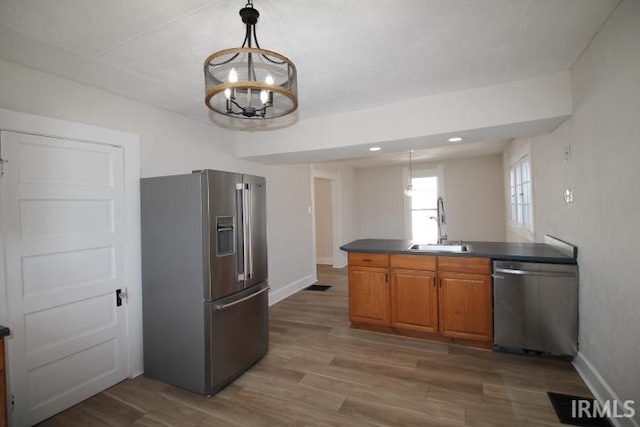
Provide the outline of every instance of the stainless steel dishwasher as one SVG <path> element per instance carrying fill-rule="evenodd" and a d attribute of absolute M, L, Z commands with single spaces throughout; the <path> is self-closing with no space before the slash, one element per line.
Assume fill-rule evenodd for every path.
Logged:
<path fill-rule="evenodd" d="M 549 354 L 571 359 L 577 354 L 578 330 L 578 274 L 577 265 L 551 264 L 504 261 L 494 261 L 493 267 L 494 289 L 494 350 Z"/>

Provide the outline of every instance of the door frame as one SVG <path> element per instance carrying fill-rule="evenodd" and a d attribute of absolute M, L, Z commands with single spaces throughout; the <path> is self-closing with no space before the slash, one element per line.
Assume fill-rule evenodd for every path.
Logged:
<path fill-rule="evenodd" d="M 143 374 L 142 339 L 142 301 L 141 278 L 140 225 L 140 194 L 139 190 L 140 170 L 140 137 L 136 134 L 42 116 L 19 112 L 0 108 L 0 130 L 21 133 L 117 146 L 124 150 L 124 198 L 125 220 L 124 273 L 125 287 L 129 289 L 126 307 L 127 327 L 127 339 L 129 344 L 128 369 L 130 378 Z M 4 235 L 0 232 L 0 286 L 0 322 L 11 329 L 6 304 L 6 286 L 4 256 Z M 9 387 L 11 387 L 10 369 L 7 369 Z M 11 336 L 5 338 L 7 345 L 11 346 Z"/>
<path fill-rule="evenodd" d="M 316 262 L 317 258 L 316 241 L 316 218 L 315 195 L 315 178 L 330 180 L 331 186 L 332 220 L 333 259 L 332 262 L 332 268 L 342 268 L 347 264 L 346 253 L 342 252 L 339 248 L 343 241 L 342 216 L 341 177 L 340 172 L 329 172 L 317 169 L 312 164 L 311 169 L 311 183 L 310 187 L 311 195 L 312 233 L 312 270 L 316 275 Z"/>

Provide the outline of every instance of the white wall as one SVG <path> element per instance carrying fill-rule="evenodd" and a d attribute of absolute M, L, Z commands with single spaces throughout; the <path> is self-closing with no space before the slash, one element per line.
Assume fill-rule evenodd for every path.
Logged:
<path fill-rule="evenodd" d="M 141 173 L 143 177 L 168 174 L 187 173 L 194 169 L 211 168 L 264 174 L 266 168 L 255 163 L 237 160 L 234 156 L 234 137 L 232 132 L 191 120 L 171 112 L 150 106 L 101 90 L 0 59 L 0 94 L 0 106 L 4 108 L 132 132 L 140 135 L 141 147 Z"/>
<path fill-rule="evenodd" d="M 452 240 L 470 240 L 501 241 L 505 240 L 504 214 L 503 205 L 504 198 L 503 194 L 502 155 L 492 155 L 441 162 L 444 166 L 445 206 L 448 238 Z"/>
<path fill-rule="evenodd" d="M 435 163 L 414 163 L 414 170 L 425 169 L 435 169 L 438 165 L 442 165 L 444 174 L 444 194 L 448 239 L 496 241 L 505 240 L 505 229 L 502 156 L 497 154 L 488 156 L 448 160 Z M 356 169 L 357 238 L 384 238 L 403 239 L 405 235 L 404 207 L 405 199 L 403 189 L 406 184 L 403 178 L 404 165 Z"/>
<path fill-rule="evenodd" d="M 274 293 L 284 294 L 281 290 L 292 289 L 316 273 L 312 268 L 312 247 L 309 215 L 306 210 L 310 203 L 308 166 L 296 168 L 271 166 L 235 159 L 234 134 L 221 128 L 192 120 L 179 115 L 107 92 L 0 59 L 0 107 L 8 109 L 132 132 L 140 136 L 141 173 L 143 177 L 161 175 L 187 173 L 197 169 L 211 168 L 266 176 L 267 180 L 270 284 Z M 283 241 L 283 235 L 291 238 L 288 243 Z"/>
<path fill-rule="evenodd" d="M 289 166 L 270 166 L 267 176 L 267 191 L 269 195 L 267 202 L 269 274 L 269 282 L 272 289 L 270 296 L 270 303 L 272 304 L 313 283 L 316 279 L 315 262 L 312 253 L 313 246 L 312 239 L 312 232 L 313 226 L 309 210 L 311 205 L 311 188 L 310 165 L 293 165 Z"/>
<path fill-rule="evenodd" d="M 242 132 L 237 135 L 239 158 L 259 158 L 266 162 L 273 162 L 272 157 L 289 162 L 309 161 L 309 155 L 327 160 L 368 155 L 367 144 L 375 143 L 383 148 L 398 151 L 440 145 L 449 136 L 467 137 L 466 131 L 479 130 L 487 138 L 499 140 L 518 135 L 533 135 L 553 129 L 572 113 L 570 78 L 567 70 L 557 73 L 520 80 L 427 96 L 352 112 L 302 120 L 293 126 L 273 132 Z"/>
<path fill-rule="evenodd" d="M 385 166 L 383 167 L 362 168 L 356 169 L 355 179 L 356 197 L 356 215 L 358 219 L 356 227 L 356 238 L 373 238 L 404 239 L 404 198 L 403 191 L 404 185 L 402 171 L 402 166 Z"/>
<path fill-rule="evenodd" d="M 316 256 L 316 262 L 323 264 L 333 264 L 333 230 L 331 181 L 325 179 L 315 178 L 314 183 L 315 187 L 314 198 L 315 196 Z"/>
<path fill-rule="evenodd" d="M 356 239 L 358 219 L 356 212 L 356 206 L 357 202 L 356 195 L 356 169 L 339 162 L 328 162 L 326 163 L 317 163 L 312 165 L 318 170 L 332 173 L 339 176 L 340 183 L 339 192 L 340 190 L 339 217 L 341 222 L 340 227 L 342 233 L 342 237 L 339 242 L 334 242 L 334 246 L 339 247 Z M 340 259 L 334 259 L 334 266 L 340 267 L 346 265 L 347 261 L 346 252 L 340 251 Z M 339 227 L 335 223 L 333 227 Z"/>
<path fill-rule="evenodd" d="M 552 133 L 531 139 L 534 185 L 534 202 L 535 240 L 540 241 L 546 233 L 578 245 L 580 277 L 580 355 L 575 365 L 591 384 L 594 392 L 604 399 L 635 399 L 636 418 L 640 412 L 640 369 L 638 354 L 640 346 L 640 287 L 637 246 L 640 241 L 640 189 L 640 74 L 640 1 L 623 0 L 571 70 L 575 110 L 574 116 Z M 564 204 L 562 194 L 564 188 L 573 188 L 575 203 Z M 562 161 L 565 146 L 571 146 L 571 159 L 567 162 Z"/>

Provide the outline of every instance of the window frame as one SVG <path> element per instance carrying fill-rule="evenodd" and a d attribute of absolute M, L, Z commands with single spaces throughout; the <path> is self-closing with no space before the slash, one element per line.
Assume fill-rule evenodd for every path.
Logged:
<path fill-rule="evenodd" d="M 444 170 L 443 165 L 438 165 L 434 167 L 429 167 L 415 168 L 415 164 L 412 173 L 412 178 L 437 177 L 437 196 L 442 196 L 446 201 L 444 190 L 445 192 L 444 181 Z M 403 195 L 404 201 L 404 236 L 406 240 L 412 240 L 413 234 L 411 198 Z M 407 167 L 403 169 L 403 184 L 399 189 L 403 189 L 407 184 L 409 180 L 409 169 Z"/>
<path fill-rule="evenodd" d="M 533 179 L 530 155 L 527 153 L 512 161 L 509 166 L 507 194 L 509 199 L 509 222 L 511 227 L 517 230 L 520 230 L 532 236 L 534 231 L 533 216 Z"/>

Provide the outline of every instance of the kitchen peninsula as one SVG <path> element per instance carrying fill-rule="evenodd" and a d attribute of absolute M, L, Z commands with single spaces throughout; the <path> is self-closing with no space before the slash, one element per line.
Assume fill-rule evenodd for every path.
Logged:
<path fill-rule="evenodd" d="M 352 327 L 400 335 L 452 342 L 475 347 L 490 348 L 493 342 L 493 294 L 492 261 L 518 261 L 557 264 L 576 264 L 576 251 L 567 253 L 561 241 L 548 236 L 543 243 L 467 242 L 449 245 L 420 245 L 418 250 L 409 240 L 373 239 L 357 240 L 342 246 L 342 250 L 348 252 L 349 266 L 349 314 Z"/>

